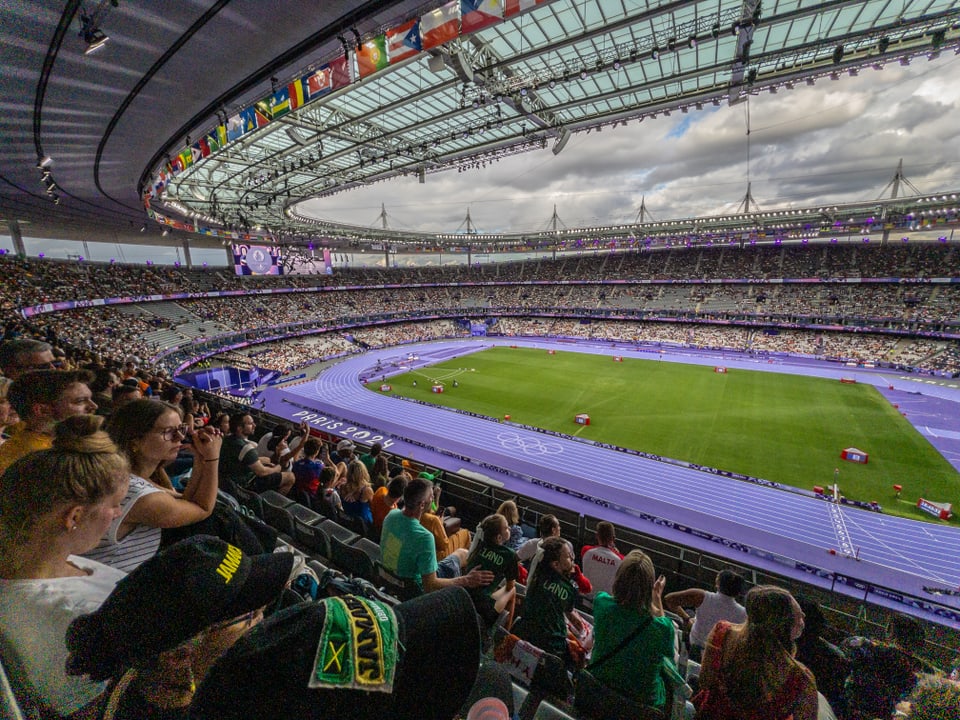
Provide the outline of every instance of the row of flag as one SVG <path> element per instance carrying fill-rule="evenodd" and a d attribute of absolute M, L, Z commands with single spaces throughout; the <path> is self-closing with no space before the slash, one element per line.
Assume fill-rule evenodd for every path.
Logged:
<path fill-rule="evenodd" d="M 550 0 L 454 0 L 418 18 L 410 19 L 361 44 L 353 55 L 356 60 L 355 66 L 347 54 L 333 60 L 314 72 L 296 79 L 285 86 L 275 88 L 272 94 L 237 113 L 174 156 L 158 171 L 153 184 L 146 194 L 145 201 L 160 195 L 173 177 L 237 139 L 289 113 L 307 103 L 420 53 L 448 42 L 459 36 L 475 32 L 544 3 Z"/>
<path fill-rule="evenodd" d="M 225 239 L 250 241 L 272 239 L 269 235 L 259 235 L 228 230 L 220 228 L 211 228 L 189 220 L 179 220 L 153 210 L 148 207 L 147 212 L 148 218 L 162 225 L 172 229 Z"/>

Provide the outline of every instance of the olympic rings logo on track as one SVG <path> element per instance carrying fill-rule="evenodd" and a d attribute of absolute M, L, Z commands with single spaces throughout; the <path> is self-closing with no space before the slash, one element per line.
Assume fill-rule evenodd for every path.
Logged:
<path fill-rule="evenodd" d="M 522 436 L 515 432 L 504 432 L 497 435 L 497 439 L 502 447 L 509 450 L 518 450 L 527 455 L 535 456 L 561 454 L 563 451 L 562 445 L 555 442 L 544 442 L 539 438 L 535 436 Z"/>

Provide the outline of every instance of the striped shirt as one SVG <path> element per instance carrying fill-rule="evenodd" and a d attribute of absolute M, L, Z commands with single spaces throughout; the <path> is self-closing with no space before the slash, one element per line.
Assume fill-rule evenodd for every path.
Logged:
<path fill-rule="evenodd" d="M 143 478 L 131 473 L 128 492 L 121 504 L 121 514 L 115 519 L 97 547 L 83 556 L 126 572 L 130 572 L 157 553 L 160 545 L 161 535 L 161 528 L 138 524 L 127 534 L 121 538 L 117 538 L 119 528 L 129 512 L 140 498 L 153 493 L 164 491 Z"/>

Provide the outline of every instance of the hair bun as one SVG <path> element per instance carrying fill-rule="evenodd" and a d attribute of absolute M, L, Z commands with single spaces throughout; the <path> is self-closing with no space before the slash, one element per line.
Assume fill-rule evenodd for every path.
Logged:
<path fill-rule="evenodd" d="M 117 449 L 107 433 L 101 429 L 105 418 L 94 415 L 77 415 L 66 419 L 56 425 L 54 432 L 53 449 L 60 451 L 86 454 L 105 453 L 116 453 Z"/>

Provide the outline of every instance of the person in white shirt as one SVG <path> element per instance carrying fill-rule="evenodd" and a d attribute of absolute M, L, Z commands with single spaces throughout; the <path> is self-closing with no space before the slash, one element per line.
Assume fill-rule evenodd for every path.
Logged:
<path fill-rule="evenodd" d="M 724 620 L 736 625 L 746 621 L 746 610 L 736 599 L 745 591 L 745 580 L 732 570 L 724 569 L 717 574 L 715 581 L 716 593 L 696 588 L 670 593 L 663 597 L 664 608 L 679 615 L 690 632 L 690 659 L 699 662 L 709 634 L 718 621 Z M 691 608 L 696 608 L 695 616 L 690 616 L 686 611 Z"/>
<path fill-rule="evenodd" d="M 90 706 L 104 690 L 104 684 L 66 675 L 65 667 L 68 654 L 64 637 L 72 619 L 97 609 L 126 573 L 78 556 L 94 548 L 118 514 L 128 486 L 129 466 L 107 434 L 99 429 L 104 418 L 88 414 L 68 418 L 55 427 L 52 449 L 29 454 L 14 463 L 0 477 L 0 638 L 5 666 L 21 701 L 59 715 L 70 715 Z"/>

